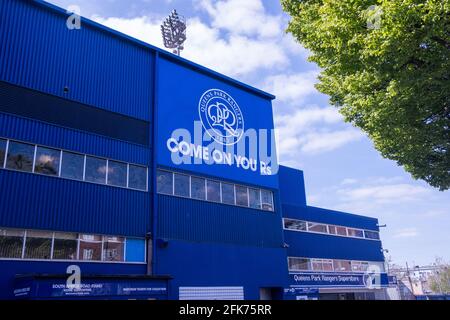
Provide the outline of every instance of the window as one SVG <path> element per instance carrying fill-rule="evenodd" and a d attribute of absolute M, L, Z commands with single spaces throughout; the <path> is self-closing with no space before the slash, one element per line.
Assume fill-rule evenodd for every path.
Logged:
<path fill-rule="evenodd" d="M 329 234 L 336 235 L 347 236 L 346 229 L 345 227 L 341 227 L 332 225 L 328 225 Z"/>
<path fill-rule="evenodd" d="M 262 209 L 268 211 L 272 211 L 274 210 L 273 203 L 273 195 L 271 191 L 263 190 L 261 190 L 261 193 Z"/>
<path fill-rule="evenodd" d="M 0 140 L 0 168 L 3 168 L 4 164 L 5 154 L 6 154 L 7 140 L 1 139 Z"/>
<path fill-rule="evenodd" d="M 233 184 L 223 183 L 222 184 L 222 201 L 224 204 L 228 204 L 235 205 L 235 193 L 234 186 Z"/>
<path fill-rule="evenodd" d="M 35 146 L 33 145 L 16 142 L 10 141 L 9 143 L 7 159 L 7 163 L 6 167 L 11 169 L 28 172 L 32 172 L 33 161 L 34 157 Z"/>
<path fill-rule="evenodd" d="M 262 210 L 260 209 L 273 211 L 273 195 L 271 191 L 266 191 L 255 188 L 250 188 L 229 183 L 217 181 L 189 175 L 162 170 L 157 170 L 157 193 L 162 194 L 174 195 L 194 199 L 227 204 L 230 205 L 237 205 Z"/>
<path fill-rule="evenodd" d="M 46 175 L 59 176 L 59 170 L 60 156 L 61 152 L 58 150 L 47 148 L 41 147 L 37 147 L 35 165 L 35 173 L 38 173 Z"/>
<path fill-rule="evenodd" d="M 113 160 L 108 160 L 61 150 L 8 140 L 0 138 L 0 168 L 5 168 L 9 169 L 77 180 L 102 184 L 106 183 L 111 186 L 123 187 L 127 187 L 143 191 L 147 191 L 147 168 L 142 166 L 129 164 Z M 127 170 L 129 179 L 127 186 Z"/>
<path fill-rule="evenodd" d="M 145 262 L 146 244 L 145 239 L 137 239 L 112 236 L 105 236 L 58 232 L 32 231 L 5 229 L 0 229 L 0 258 L 14 259 L 57 260 L 62 260 L 66 261 L 80 260 L 114 262 Z"/>
<path fill-rule="evenodd" d="M 327 259 L 313 259 L 312 262 L 312 269 L 316 271 L 333 271 L 333 260 Z"/>
<path fill-rule="evenodd" d="M 188 175 L 180 174 L 174 174 L 174 187 L 175 195 L 178 196 L 186 197 L 190 197 L 190 178 Z"/>
<path fill-rule="evenodd" d="M 364 231 L 365 237 L 365 238 L 370 239 L 379 240 L 380 238 L 379 236 L 379 232 L 371 231 L 366 231 L 368 230 Z"/>
<path fill-rule="evenodd" d="M 78 258 L 77 256 L 78 238 L 77 234 L 65 233 L 60 233 L 56 232 L 54 236 L 53 255 L 52 259 L 61 260 L 77 260 Z"/>
<path fill-rule="evenodd" d="M 105 184 L 106 180 L 106 160 L 98 158 L 87 156 L 86 158 L 85 181 L 103 184 Z"/>
<path fill-rule="evenodd" d="M 80 246 L 79 259 L 81 260 L 85 260 L 100 261 L 102 253 L 102 237 L 97 235 L 81 235 L 80 238 L 79 248 Z"/>
<path fill-rule="evenodd" d="M 116 262 L 124 261 L 124 238 L 120 237 L 105 237 L 107 236 L 103 237 L 103 261 L 118 261 Z"/>
<path fill-rule="evenodd" d="M 127 185 L 127 164 L 125 163 L 114 161 L 109 160 L 108 163 L 108 179 L 107 184 L 110 185 L 122 187 L 126 187 Z"/>
<path fill-rule="evenodd" d="M 219 202 L 221 201 L 220 192 L 220 182 L 209 180 L 207 180 L 207 199 L 208 201 Z"/>
<path fill-rule="evenodd" d="M 284 228 L 286 229 L 293 230 L 306 231 L 306 223 L 307 222 L 298 220 L 290 219 L 284 219 Z"/>
<path fill-rule="evenodd" d="M 312 270 L 317 271 L 323 271 L 323 265 L 322 260 L 318 259 L 313 259 L 312 262 Z"/>
<path fill-rule="evenodd" d="M 84 155 L 63 151 L 63 154 L 61 168 L 61 177 L 71 179 L 79 180 L 83 180 L 84 164 Z"/>
<path fill-rule="evenodd" d="M 322 260 L 323 270 L 324 271 L 331 271 L 335 270 L 333 268 L 333 260 L 328 260 L 328 259 L 326 260 Z"/>
<path fill-rule="evenodd" d="M 347 228 L 348 236 L 350 237 L 354 237 L 363 238 L 364 236 L 363 231 L 361 230 L 349 228 Z"/>
<path fill-rule="evenodd" d="M 129 167 L 128 187 L 131 188 L 139 190 L 146 191 L 147 189 L 147 168 L 145 167 L 133 165 L 130 164 Z"/>
<path fill-rule="evenodd" d="M 173 193 L 173 174 L 174 173 L 165 171 L 159 170 L 157 172 L 157 192 L 163 194 L 167 194 L 172 195 Z"/>
<path fill-rule="evenodd" d="M 334 260 L 333 262 L 334 266 L 334 270 L 337 271 L 341 272 L 342 271 L 350 271 L 352 270 L 351 265 L 351 261 L 345 260 Z"/>
<path fill-rule="evenodd" d="M 248 206 L 249 204 L 248 192 L 248 188 L 247 187 L 239 186 L 236 185 L 235 187 L 236 197 L 236 205 L 249 207 Z"/>
<path fill-rule="evenodd" d="M 191 177 L 191 197 L 194 199 L 202 200 L 206 200 L 206 180 L 202 178 L 195 177 Z"/>
<path fill-rule="evenodd" d="M 359 272 L 363 272 L 367 271 L 369 263 L 367 262 L 352 261 L 351 263 L 352 271 Z"/>
<path fill-rule="evenodd" d="M 308 222 L 308 231 L 313 232 L 324 233 L 328 233 L 327 230 L 327 225 L 323 224 Z"/>
<path fill-rule="evenodd" d="M 249 188 L 249 203 L 251 208 L 260 209 L 261 209 L 260 192 L 260 190 L 258 189 Z"/>
<path fill-rule="evenodd" d="M 337 235 L 346 236 L 347 236 L 347 229 L 344 227 L 340 227 L 338 226 L 336 227 Z"/>
<path fill-rule="evenodd" d="M 295 258 L 289 257 L 288 260 L 288 266 L 290 271 L 304 271 L 311 270 L 311 268 L 310 259 L 302 258 Z"/>
<path fill-rule="evenodd" d="M 52 237 L 53 237 L 52 233 L 48 232 L 34 231 L 28 231 L 26 235 L 25 252 L 25 256 L 24 254 L 25 259 L 50 259 L 51 255 Z"/>
<path fill-rule="evenodd" d="M 22 254 L 24 235 L 24 231 L 14 230 L 0 230 L 0 258 L 21 258 Z"/>

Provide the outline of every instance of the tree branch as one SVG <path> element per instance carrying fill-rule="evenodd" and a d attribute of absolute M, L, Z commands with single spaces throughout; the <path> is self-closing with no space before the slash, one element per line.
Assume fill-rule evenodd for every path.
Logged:
<path fill-rule="evenodd" d="M 431 39 L 445 47 L 446 49 L 450 50 L 450 42 L 446 40 L 436 36 L 432 36 Z"/>

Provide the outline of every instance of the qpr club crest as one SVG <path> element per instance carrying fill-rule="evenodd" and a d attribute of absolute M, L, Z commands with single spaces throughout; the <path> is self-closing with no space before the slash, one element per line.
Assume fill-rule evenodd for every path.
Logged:
<path fill-rule="evenodd" d="M 200 119 L 204 128 L 213 139 L 217 142 L 224 145 L 234 145 L 241 139 L 244 132 L 244 121 L 242 113 L 236 101 L 227 93 L 218 89 L 210 89 L 203 94 L 199 103 L 199 113 Z"/>

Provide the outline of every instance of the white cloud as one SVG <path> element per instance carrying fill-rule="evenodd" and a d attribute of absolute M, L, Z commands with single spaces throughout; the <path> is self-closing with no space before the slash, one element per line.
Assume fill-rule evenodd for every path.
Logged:
<path fill-rule="evenodd" d="M 146 16 L 132 18 L 130 19 L 115 17 L 104 18 L 96 15 L 91 17 L 94 21 L 130 36 L 147 43 L 149 43 L 158 47 L 163 48 L 163 44 L 161 35 L 160 26 L 162 19 L 160 20 L 156 18 L 150 18 Z"/>
<path fill-rule="evenodd" d="M 351 178 L 347 178 L 343 180 L 342 179 L 341 185 L 349 185 L 357 183 L 359 181 L 356 179 Z"/>
<path fill-rule="evenodd" d="M 405 228 L 396 230 L 393 235 L 394 238 L 410 238 L 417 237 L 419 234 L 418 229 L 413 227 L 411 228 Z"/>
<path fill-rule="evenodd" d="M 295 103 L 298 105 L 304 101 L 307 96 L 317 93 L 317 91 L 314 86 L 317 82 L 318 71 L 311 71 L 302 73 L 289 75 L 285 74 L 281 74 L 268 77 L 265 81 L 264 88 L 268 91 L 276 95 L 278 101 L 283 102 Z"/>
<path fill-rule="evenodd" d="M 198 3 L 200 8 L 204 10 L 210 15 L 213 28 L 223 29 L 231 33 L 248 36 L 267 37 L 275 37 L 283 34 L 282 20 L 281 16 L 270 15 L 266 13 L 264 6 L 261 0 L 231 0 L 214 2 L 210 0 L 200 0 Z"/>
<path fill-rule="evenodd" d="M 302 151 L 306 153 L 313 154 L 325 152 L 334 150 L 339 148 L 351 142 L 359 140 L 363 137 L 359 131 L 354 129 L 346 129 L 342 130 L 338 130 L 325 133 L 311 133 L 306 136 L 306 141 L 301 148 Z"/>
<path fill-rule="evenodd" d="M 342 117 L 336 109 L 332 107 L 321 108 L 317 107 L 310 107 L 306 109 L 298 110 L 293 114 L 288 114 L 276 117 L 275 121 L 277 130 L 277 143 L 280 157 L 294 158 L 298 158 L 298 151 L 309 154 L 315 154 L 334 150 L 348 143 L 359 140 L 364 136 L 357 130 L 352 128 L 344 128 L 330 129 L 330 124 L 337 124 L 342 122 Z M 324 129 L 327 125 L 329 129 Z"/>
<path fill-rule="evenodd" d="M 197 18 L 188 21 L 188 39 L 186 43 L 186 49 L 183 55 L 187 58 L 223 73 L 234 76 L 240 76 L 263 69 L 279 69 L 285 66 L 289 63 L 289 58 L 282 48 L 273 44 L 271 40 L 259 40 L 250 38 L 240 35 L 230 35 L 228 38 L 222 37 L 218 29 L 209 27 Z"/>
<path fill-rule="evenodd" d="M 379 203 L 394 203 L 414 201 L 429 194 L 430 190 L 424 187 L 408 184 L 392 184 L 388 185 L 364 186 L 359 187 L 339 190 L 338 193 L 344 201 L 363 201 Z"/>
<path fill-rule="evenodd" d="M 289 59 L 282 47 L 275 45 L 270 39 L 259 40 L 245 37 L 241 35 L 233 34 L 226 37 L 222 37 L 220 31 L 216 28 L 211 27 L 202 22 L 199 18 L 192 18 L 187 21 L 188 26 L 187 33 L 188 39 L 185 45 L 185 49 L 181 55 L 186 58 L 215 70 L 231 76 L 240 76 L 263 69 L 279 69 L 285 66 L 289 63 Z M 163 19 L 159 20 L 150 18 L 145 16 L 130 19 L 113 17 L 109 18 L 104 18 L 97 16 L 93 16 L 94 20 L 109 27 L 148 43 L 150 43 L 164 49 L 160 33 L 160 23 Z"/>
<path fill-rule="evenodd" d="M 276 117 L 276 123 L 282 126 L 290 129 L 296 132 L 305 131 L 306 128 L 317 126 L 317 124 L 330 124 L 337 123 L 342 121 L 342 117 L 336 108 L 332 107 L 328 107 L 322 108 L 315 106 L 307 108 L 298 110 L 293 114 L 287 114 Z"/>

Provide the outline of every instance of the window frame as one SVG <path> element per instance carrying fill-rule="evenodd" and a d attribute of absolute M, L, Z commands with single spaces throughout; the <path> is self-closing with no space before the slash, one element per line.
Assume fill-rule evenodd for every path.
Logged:
<path fill-rule="evenodd" d="M 307 230 L 308 222 L 303 220 L 294 219 L 290 218 L 283 218 L 283 229 L 285 230 L 292 231 L 303 232 L 307 232 Z M 286 221 L 288 220 L 293 221 L 302 224 L 304 224 L 305 228 L 304 230 L 300 229 L 294 229 L 286 227 Z"/>
<path fill-rule="evenodd" d="M 261 193 L 261 189 L 259 188 L 247 187 L 248 193 L 249 208 L 253 209 L 262 210 L 262 204 Z M 250 193 L 251 195 L 251 190 L 255 192 L 258 196 L 258 207 L 253 207 L 251 204 Z"/>
<path fill-rule="evenodd" d="M 171 175 L 171 193 L 167 193 L 158 191 L 158 184 L 156 187 L 156 193 L 158 194 L 171 196 L 175 196 L 174 193 L 174 172 L 162 169 L 157 169 L 156 172 L 156 183 L 158 183 L 157 179 L 158 175 L 158 171 L 159 172 L 167 173 Z"/>
<path fill-rule="evenodd" d="M 1 163 L 1 169 L 6 168 L 7 158 L 9 142 L 9 139 L 0 138 L 0 139 L 5 141 L 4 157 L 2 162 Z"/>
<path fill-rule="evenodd" d="M 361 239 L 365 239 L 365 236 L 364 229 L 360 229 L 351 227 L 347 227 L 347 233 L 348 237 L 352 238 Z M 350 235 L 350 230 L 354 230 L 356 232 L 361 232 L 362 234 L 362 236 Z"/>
<path fill-rule="evenodd" d="M 106 185 L 111 186 L 124 188 L 128 188 L 129 178 L 128 179 L 129 171 L 129 163 L 124 162 L 120 161 L 107 159 L 106 181 Z M 110 162 L 112 162 L 118 164 L 125 165 L 125 184 L 123 187 L 122 185 L 110 184 L 110 180 L 109 182 L 110 176 Z"/>
<path fill-rule="evenodd" d="M 376 240 L 381 241 L 380 234 L 380 232 L 379 231 L 369 230 L 365 230 L 367 229 L 363 230 L 364 232 L 364 239 L 372 240 Z M 376 234 L 377 236 L 377 238 L 374 238 L 368 237 L 365 235 L 368 233 Z"/>
<path fill-rule="evenodd" d="M 149 168 L 145 165 L 132 163 L 114 159 L 105 158 L 100 156 L 88 154 L 56 147 L 17 140 L 1 137 L 0 138 L 1 139 L 6 141 L 5 152 L 5 156 L 2 163 L 0 163 L 0 169 L 16 172 L 29 173 L 48 177 L 81 182 L 107 186 L 116 188 L 129 189 L 142 192 L 149 192 L 149 177 L 148 179 Z M 30 146 L 34 149 L 32 158 L 31 171 L 26 171 L 7 167 L 8 159 L 8 154 L 10 151 L 11 142 Z M 59 158 L 58 173 L 54 175 L 50 175 L 38 172 L 35 171 L 37 152 L 38 147 L 39 148 L 54 150 L 59 154 Z M 62 174 L 62 164 L 64 156 L 64 153 L 68 153 L 81 156 L 83 157 L 83 167 L 82 178 L 78 179 L 71 177 L 64 177 Z M 86 167 L 87 157 L 94 158 L 106 161 L 105 183 L 86 180 Z M 120 186 L 108 184 L 108 175 L 109 161 L 127 164 L 127 181 L 126 186 Z M 145 169 L 145 184 L 146 190 L 129 187 L 129 166 L 131 165 Z"/>
<path fill-rule="evenodd" d="M 195 176 L 190 175 L 190 198 L 194 200 L 205 201 L 206 201 L 207 195 L 207 189 L 206 178 Z M 193 180 L 199 180 L 197 181 L 203 180 L 203 198 L 195 197 L 193 195 L 193 184 Z M 222 194 L 222 189 L 221 192 Z M 221 197 L 222 199 L 222 196 Z"/>
<path fill-rule="evenodd" d="M 322 223 L 318 222 L 304 220 L 292 218 L 283 217 L 283 230 L 292 231 L 302 232 L 306 232 L 316 234 L 328 235 L 332 236 L 343 237 L 347 238 L 358 239 L 374 241 L 381 241 L 381 238 L 376 239 L 370 238 L 365 237 L 366 232 L 373 232 L 379 235 L 379 231 L 347 227 L 338 225 Z M 285 220 L 289 220 L 296 221 L 302 223 L 302 222 L 306 223 L 306 230 L 295 229 L 285 228 Z M 309 223 L 324 225 L 327 227 L 327 233 L 315 231 L 311 231 L 310 228 Z M 353 236 L 348 235 L 348 229 L 351 229 L 363 232 L 363 237 L 359 237 Z M 344 230 L 346 235 L 339 234 L 339 230 Z M 336 233 L 330 232 L 331 228 L 335 228 Z"/>
<path fill-rule="evenodd" d="M 0 228 L 0 230 L 21 232 L 23 235 L 17 238 L 22 238 L 21 258 L 16 258 L 0 257 L 0 261 L 27 261 L 50 262 L 59 262 L 82 263 L 98 263 L 131 264 L 137 264 L 142 265 L 147 264 L 147 241 L 143 238 L 129 237 L 132 239 L 137 239 L 145 242 L 144 249 L 144 253 L 145 261 L 126 261 L 126 249 L 127 237 L 117 235 L 115 236 L 100 234 L 83 233 L 59 231 L 52 231 L 32 229 L 32 230 L 27 229 L 7 228 Z M 50 255 L 48 259 L 32 258 L 25 258 L 27 237 L 30 232 L 48 233 L 51 234 L 50 243 Z M 76 239 L 72 239 L 77 242 L 76 249 L 76 259 L 54 259 L 54 251 L 55 239 L 62 239 L 56 237 L 57 232 L 59 234 L 69 234 L 71 235 L 76 234 Z M 80 258 L 80 244 L 82 235 L 88 235 L 96 237 L 100 237 L 101 240 L 95 242 L 101 242 L 101 260 L 84 260 Z M 105 260 L 103 255 L 104 247 L 104 239 L 107 238 L 115 238 L 113 237 L 125 239 L 122 243 L 123 247 L 123 261 L 113 261 Z M 35 238 L 34 236 L 29 238 Z"/>
<path fill-rule="evenodd" d="M 167 173 L 172 175 L 172 193 L 167 193 L 158 191 L 158 184 L 156 187 L 156 191 L 158 195 L 172 196 L 192 200 L 226 205 L 245 208 L 267 212 L 275 212 L 274 203 L 274 194 L 272 190 L 268 189 L 263 189 L 256 187 L 242 184 L 238 184 L 226 181 L 199 175 L 191 174 L 180 171 L 175 171 L 163 168 L 156 168 L 156 177 L 161 172 Z M 189 196 L 179 195 L 175 194 L 175 175 L 180 175 L 189 176 Z M 205 181 L 205 199 L 194 198 L 192 194 L 192 179 L 200 179 Z M 220 200 L 211 200 L 208 196 L 208 184 L 209 182 L 217 184 L 219 188 L 219 196 Z M 241 205 L 237 204 L 237 194 L 236 190 L 238 186 L 247 189 L 247 205 Z M 262 206 L 262 193 L 263 191 L 267 192 L 271 198 L 272 204 L 271 210 L 263 209 Z M 224 185 L 230 186 L 233 193 L 233 203 L 224 202 L 223 191 Z M 256 208 L 250 206 L 250 191 L 251 189 L 255 191 L 259 194 L 259 201 L 260 207 Z"/>
<path fill-rule="evenodd" d="M 324 223 L 319 222 L 315 222 L 307 221 L 307 228 L 308 232 L 312 233 L 321 234 L 329 235 L 328 229 L 328 225 Z M 326 231 L 325 232 L 317 231 L 311 231 L 310 228 L 311 228 L 310 224 L 313 224 L 315 226 L 324 226 Z"/>
<path fill-rule="evenodd" d="M 260 187 L 261 210 L 268 212 L 275 212 L 275 208 L 274 195 L 273 191 L 268 189 L 261 189 Z M 263 202 L 263 192 L 267 192 L 270 196 L 271 203 L 270 204 L 271 205 L 270 209 L 264 209 L 264 204 L 268 204 Z"/>
<path fill-rule="evenodd" d="M 288 272 L 309 272 L 313 271 L 312 268 L 312 259 L 310 258 L 296 257 L 288 256 L 287 258 L 288 260 Z M 292 269 L 289 267 L 290 265 L 290 260 L 293 259 L 306 260 L 307 262 L 307 269 Z"/>
<path fill-rule="evenodd" d="M 148 192 L 149 188 L 149 168 L 146 166 L 138 164 L 132 163 L 126 163 L 128 164 L 127 169 L 127 189 L 144 192 Z M 129 184 L 130 178 L 130 166 L 137 167 L 141 167 L 139 168 L 145 169 L 145 180 L 146 178 L 145 186 L 145 190 L 133 187 L 132 188 Z"/>
<path fill-rule="evenodd" d="M 210 179 L 206 178 L 206 201 L 212 203 L 218 203 L 222 204 L 222 194 L 221 181 L 219 180 L 214 179 Z M 210 200 L 208 197 L 208 184 L 209 182 L 218 183 L 219 187 L 219 191 L 218 193 L 219 199 L 218 201 Z"/>
<path fill-rule="evenodd" d="M 33 164 L 33 171 L 32 173 L 44 176 L 51 177 L 59 177 L 61 176 L 61 172 L 62 158 L 61 159 L 62 150 L 57 148 L 53 148 L 41 146 L 39 145 L 35 145 L 35 152 Z M 41 149 L 46 149 L 55 151 L 59 153 L 59 160 L 58 165 L 57 172 L 55 175 L 47 174 L 40 172 L 36 172 L 36 168 L 38 151 L 41 147 Z"/>
<path fill-rule="evenodd" d="M 244 185 L 239 184 L 235 184 L 234 186 L 235 192 L 235 205 L 239 207 L 250 208 L 249 203 L 250 199 L 249 198 L 249 187 Z M 246 193 L 247 203 L 246 205 L 242 204 L 238 204 L 238 194 L 237 189 L 239 188 L 244 188 L 246 189 Z M 243 192 L 242 194 L 244 194 Z"/>
<path fill-rule="evenodd" d="M 375 265 L 384 266 L 384 262 L 380 261 L 371 261 L 355 260 L 341 259 L 319 258 L 300 257 L 292 256 L 287 256 L 288 272 L 293 274 L 306 272 L 309 273 L 330 273 L 353 274 L 360 274 L 366 272 L 370 265 Z M 308 269 L 290 269 L 290 259 L 296 259 L 307 260 L 308 265 Z M 350 270 L 336 270 L 335 264 L 344 262 L 349 262 Z M 359 270 L 353 270 L 353 265 L 366 266 L 365 270 L 357 269 Z M 332 270 L 324 270 L 324 263 L 332 266 Z M 314 269 L 313 264 L 314 263 L 321 265 L 321 270 Z M 380 273 L 386 273 L 385 267 L 380 268 Z"/>
<path fill-rule="evenodd" d="M 183 173 L 174 173 L 173 176 L 173 191 L 174 191 L 173 195 L 178 197 L 191 199 L 192 198 L 191 185 L 191 175 L 190 175 Z M 176 193 L 176 185 L 177 187 L 176 180 L 175 182 L 177 176 L 180 176 L 187 177 L 187 195 L 177 194 Z"/>
<path fill-rule="evenodd" d="M 5 158 L 4 169 L 17 172 L 30 173 L 34 174 L 35 159 L 36 155 L 36 150 L 37 146 L 34 144 L 26 142 L 16 140 L 8 139 L 8 147 L 5 154 Z M 30 171 L 26 170 L 22 170 L 14 168 L 9 168 L 8 166 L 8 162 L 9 154 L 11 146 L 11 143 L 21 144 L 23 145 L 27 145 L 33 148 L 33 153 L 31 161 L 31 169 Z"/>

